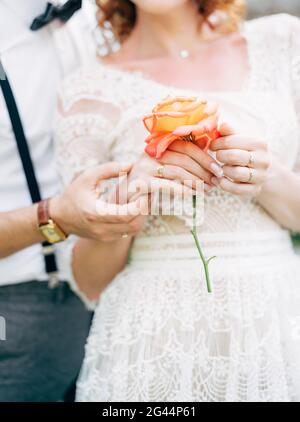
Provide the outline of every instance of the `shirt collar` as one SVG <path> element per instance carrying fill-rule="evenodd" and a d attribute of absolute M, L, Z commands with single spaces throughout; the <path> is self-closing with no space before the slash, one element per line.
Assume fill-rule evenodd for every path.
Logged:
<path fill-rule="evenodd" d="M 2 54 L 24 39 L 25 36 L 31 36 L 30 25 L 35 17 L 44 12 L 48 0 L 0 0 L 0 55 Z"/>

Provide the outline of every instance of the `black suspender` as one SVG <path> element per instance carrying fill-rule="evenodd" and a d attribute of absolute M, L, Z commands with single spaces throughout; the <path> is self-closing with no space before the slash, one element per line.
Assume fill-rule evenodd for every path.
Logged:
<path fill-rule="evenodd" d="M 37 203 L 42 200 L 39 186 L 36 177 L 33 164 L 30 153 L 29 147 L 25 135 L 18 108 L 8 79 L 0 60 L 0 84 L 11 122 L 17 145 L 18 150 L 24 171 L 28 187 L 32 201 L 32 203 Z M 50 285 L 53 286 L 57 284 L 57 269 L 56 260 L 54 252 L 54 246 L 45 241 L 41 244 L 45 262 L 45 268 L 49 278 Z"/>

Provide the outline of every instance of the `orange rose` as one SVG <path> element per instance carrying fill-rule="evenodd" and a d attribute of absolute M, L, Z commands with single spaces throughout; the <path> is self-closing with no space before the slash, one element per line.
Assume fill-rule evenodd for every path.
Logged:
<path fill-rule="evenodd" d="M 181 139 L 192 142 L 199 146 L 202 150 L 207 151 L 212 141 L 220 136 L 217 128 L 218 124 L 218 108 L 217 104 L 204 101 L 196 97 L 169 97 L 157 105 L 153 110 L 151 115 L 147 116 L 143 120 L 146 128 L 150 134 L 146 140 L 147 145 L 145 151 L 151 156 L 159 159 L 172 143 L 176 140 Z"/>

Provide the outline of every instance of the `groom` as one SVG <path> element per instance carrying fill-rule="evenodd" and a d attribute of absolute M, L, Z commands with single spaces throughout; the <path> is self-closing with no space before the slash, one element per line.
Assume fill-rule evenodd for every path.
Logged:
<path fill-rule="evenodd" d="M 126 222 L 126 216 L 117 218 L 113 215 L 99 218 L 95 213 L 95 193 L 93 188 L 103 179 L 117 175 L 122 166 L 111 163 L 92 169 L 78 177 L 64 194 L 58 195 L 58 182 L 54 167 L 52 136 L 57 87 L 60 81 L 67 73 L 74 70 L 94 54 L 91 26 L 89 3 L 84 1 L 84 8 L 79 12 L 81 1 L 72 0 L 61 6 L 56 7 L 43 0 L 0 0 L 0 232 L 0 314 L 1 326 L 0 347 L 0 402 L 10 401 L 62 401 L 76 379 L 83 358 L 84 346 L 89 330 L 91 314 L 70 288 L 71 263 L 63 264 L 64 241 L 69 234 L 105 241 L 108 237 L 121 239 L 124 229 L 131 231 Z M 65 23 L 76 12 L 74 17 Z"/>

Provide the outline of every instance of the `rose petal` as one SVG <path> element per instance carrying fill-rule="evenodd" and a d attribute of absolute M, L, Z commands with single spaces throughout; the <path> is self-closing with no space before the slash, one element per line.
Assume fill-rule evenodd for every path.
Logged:
<path fill-rule="evenodd" d="M 171 112 L 158 112 L 144 117 L 143 122 L 146 128 L 150 133 L 157 132 L 162 132 L 166 133 L 171 132 L 177 127 L 183 125 L 187 123 L 188 116 L 189 115 L 181 112 L 175 112 L 169 111 Z"/>
<path fill-rule="evenodd" d="M 170 134 L 153 140 L 146 146 L 145 151 L 152 157 L 159 159 L 167 149 L 177 138 Z"/>
<path fill-rule="evenodd" d="M 185 117 L 189 114 L 186 113 L 173 111 L 166 111 L 164 112 L 159 112 L 153 113 L 153 117 L 154 116 L 157 118 L 169 117 L 176 118 L 180 118 Z"/>
<path fill-rule="evenodd" d="M 209 148 L 209 146 L 211 142 L 210 137 L 206 134 L 195 140 L 195 144 L 202 150 L 206 152 Z"/>
<path fill-rule="evenodd" d="M 144 117 L 143 122 L 147 130 L 151 133 L 154 131 L 154 126 L 155 126 L 154 122 L 154 118 L 153 115 L 149 115 Z"/>
<path fill-rule="evenodd" d="M 186 136 L 190 134 L 197 135 L 201 135 L 212 131 L 217 128 L 217 125 L 218 121 L 217 116 L 209 116 L 195 125 L 188 125 L 179 127 L 173 131 L 173 135 L 180 136 Z"/>
<path fill-rule="evenodd" d="M 187 104 L 189 105 L 183 107 L 181 111 L 185 112 L 185 113 L 193 111 L 199 108 L 201 108 L 201 110 L 204 110 L 205 107 L 207 103 L 208 102 L 198 99 L 191 104 Z"/>
<path fill-rule="evenodd" d="M 153 112 L 154 113 L 161 111 L 169 111 L 173 110 L 172 105 L 175 103 L 184 103 L 189 102 L 187 103 L 194 102 L 195 102 L 197 98 L 195 97 L 185 97 L 178 96 L 174 97 L 168 97 L 164 100 L 162 102 L 158 103 L 156 107 L 154 107 Z"/>
<path fill-rule="evenodd" d="M 196 125 L 200 122 L 208 117 L 207 113 L 206 115 L 204 111 L 206 104 L 201 104 L 194 110 L 189 113 L 189 117 L 187 123 L 189 125 Z"/>
<path fill-rule="evenodd" d="M 145 151 L 152 157 L 156 157 L 158 144 L 167 136 L 170 136 L 165 134 L 160 137 L 157 137 L 151 140 L 145 148 Z"/>
<path fill-rule="evenodd" d="M 220 133 L 219 132 L 217 129 L 212 130 L 212 131 L 202 135 L 202 136 L 196 138 L 195 143 L 195 144 L 205 152 L 207 152 L 208 151 L 213 140 L 214 140 L 220 137 Z"/>
<path fill-rule="evenodd" d="M 194 110 L 191 109 L 189 113 L 190 113 L 188 124 L 191 125 L 197 124 L 200 121 L 205 119 L 211 115 L 215 115 L 218 111 L 218 107 L 217 103 L 211 102 L 207 102 L 201 101 Z"/>
<path fill-rule="evenodd" d="M 170 136 L 167 136 L 159 142 L 158 143 L 157 147 L 156 156 L 157 159 L 161 158 L 163 154 L 168 148 L 168 147 L 178 138 L 172 135 L 168 135 Z"/>
<path fill-rule="evenodd" d="M 163 132 L 154 132 L 154 133 L 149 135 L 145 140 L 146 143 L 150 143 L 151 141 L 156 139 L 156 138 L 165 136 L 165 133 Z"/>
<path fill-rule="evenodd" d="M 187 124 L 188 118 L 188 114 L 186 114 L 178 112 L 159 112 L 161 113 L 156 113 L 152 116 L 155 116 L 155 122 L 154 128 L 155 132 L 159 132 L 160 131 L 166 133 L 171 133 L 179 126 Z"/>
<path fill-rule="evenodd" d="M 211 132 L 217 129 L 218 121 L 218 117 L 215 115 L 211 116 L 210 116 L 202 121 L 198 124 L 193 132 L 193 133 L 195 136 L 210 132 Z"/>

